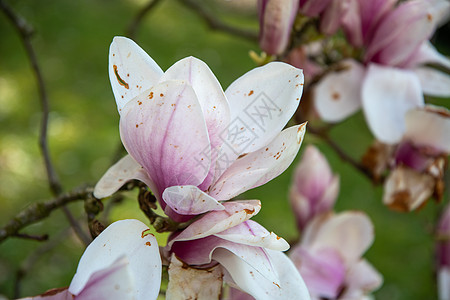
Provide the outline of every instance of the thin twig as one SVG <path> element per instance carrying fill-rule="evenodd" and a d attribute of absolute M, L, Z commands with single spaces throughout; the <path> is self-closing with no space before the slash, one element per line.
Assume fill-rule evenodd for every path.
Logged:
<path fill-rule="evenodd" d="M 308 126 L 308 131 L 317 136 L 318 136 L 330 146 L 342 160 L 352 165 L 355 169 L 359 171 L 369 179 L 374 182 L 375 181 L 370 171 L 357 161 L 350 156 L 331 138 L 326 130 L 318 130 L 312 126 Z"/>
<path fill-rule="evenodd" d="M 29 207 L 22 211 L 11 220 L 2 228 L 0 230 L 0 243 L 9 237 L 16 236 L 22 228 L 46 218 L 54 210 L 62 207 L 69 203 L 81 200 L 83 200 L 92 195 L 93 189 L 92 187 L 84 187 L 82 188 L 78 188 L 70 192 L 62 194 L 54 199 L 38 203 L 32 203 Z"/>
<path fill-rule="evenodd" d="M 126 31 L 126 35 L 130 38 L 132 39 L 136 39 L 137 31 L 140 26 L 141 23 L 144 18 L 161 0 L 150 0 L 145 6 L 141 8 L 135 17 L 131 22 Z"/>
<path fill-rule="evenodd" d="M 24 239 L 28 239 L 38 241 L 47 241 L 49 237 L 48 234 L 40 235 L 32 235 L 21 233 L 17 233 L 12 236 Z"/>
<path fill-rule="evenodd" d="M 183 4 L 201 17 L 208 25 L 211 29 L 216 30 L 222 31 L 235 36 L 241 37 L 248 40 L 254 41 L 258 41 L 258 33 L 254 31 L 240 28 L 232 26 L 221 21 L 215 16 L 211 14 L 208 10 L 204 8 L 204 5 L 200 4 L 194 0 L 178 0 Z"/>
<path fill-rule="evenodd" d="M 42 111 L 42 117 L 39 135 L 39 145 L 44 161 L 50 190 L 55 197 L 61 194 L 62 190 L 62 186 L 59 180 L 56 172 L 53 166 L 49 151 L 47 133 L 48 133 L 49 113 L 49 103 L 48 96 L 42 73 L 38 63 L 36 53 L 31 42 L 31 38 L 34 31 L 31 25 L 22 17 L 18 14 L 14 12 L 12 8 L 4 1 L 0 0 L 0 7 L 11 22 L 18 32 L 25 49 L 31 65 L 37 84 Z M 68 208 L 63 207 L 63 212 L 77 235 L 84 244 L 89 244 L 91 240 L 81 228 Z"/>

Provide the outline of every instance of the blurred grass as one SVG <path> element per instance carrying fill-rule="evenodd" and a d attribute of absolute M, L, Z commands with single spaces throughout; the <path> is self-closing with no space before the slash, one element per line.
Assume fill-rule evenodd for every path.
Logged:
<path fill-rule="evenodd" d="M 43 2 L 20 0 L 9 2 L 37 29 L 33 41 L 49 92 L 51 108 L 49 135 L 50 151 L 60 178 L 66 191 L 86 182 L 95 183 L 109 166 L 119 144 L 118 117 L 107 74 L 107 57 L 109 45 L 114 35 L 122 35 L 144 1 L 108 1 L 104 0 L 54 1 Z M 329 159 L 334 171 L 341 175 L 341 191 L 337 204 L 337 210 L 357 209 L 367 212 L 375 224 L 376 240 L 366 256 L 384 276 L 385 284 L 375 295 L 380 299 L 436 299 L 433 269 L 433 241 L 430 232 L 438 207 L 432 203 L 419 213 L 401 214 L 388 211 L 381 203 L 381 188 L 375 187 L 347 164 L 343 163 L 328 146 L 308 136 L 304 143 L 315 142 Z M 51 198 L 37 141 L 40 112 L 37 89 L 23 48 L 17 34 L 4 16 L 0 15 L 0 152 L 0 211 L 1 225 L 31 203 Z M 248 50 L 258 50 L 258 46 L 254 43 L 219 32 L 213 32 L 191 11 L 172 0 L 167 0 L 158 5 L 145 19 L 138 33 L 137 42 L 165 69 L 181 58 L 192 55 L 204 60 L 214 72 L 225 89 L 231 82 L 255 66 L 248 57 Z M 29 227 L 23 232 L 39 234 L 49 233 L 51 241 L 60 239 L 53 250 L 46 252 L 37 259 L 22 281 L 21 296 L 34 295 L 54 287 L 67 286 L 70 282 L 84 247 L 70 231 L 63 233 L 68 224 L 60 211 L 55 211 L 50 218 Z M 240 197 L 261 199 L 264 207 L 255 219 L 287 240 L 294 240 L 297 236 L 287 197 L 293 166 L 281 176 L 264 186 L 248 192 Z M 11 238 L 0 245 L 0 294 L 12 297 L 15 273 L 26 258 L 46 243 Z M 332 136 L 354 157 L 360 157 L 372 139 L 365 125 L 362 114 L 358 114 L 333 129 Z M 111 219 L 136 218 L 145 221 L 144 215 L 139 211 L 135 196 L 132 192 L 124 202 L 112 212 Z M 224 9 L 214 11 L 228 22 L 257 29 L 256 15 L 235 17 Z M 82 202 L 70 205 L 76 217 L 84 219 Z"/>

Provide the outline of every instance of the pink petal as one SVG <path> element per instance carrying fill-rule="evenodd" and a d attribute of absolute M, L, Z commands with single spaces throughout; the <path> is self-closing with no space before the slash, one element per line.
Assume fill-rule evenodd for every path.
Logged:
<path fill-rule="evenodd" d="M 313 297 L 318 298 L 336 299 L 344 282 L 346 273 L 346 267 L 341 257 L 337 251 L 333 249 L 327 248 L 322 249 L 313 254 L 310 253 L 302 247 L 296 247 L 293 251 L 290 256 L 292 260 L 297 267 L 309 290 Z"/>
<path fill-rule="evenodd" d="M 443 55 L 439 53 L 433 45 L 428 41 L 426 41 L 420 45 L 420 46 L 414 54 L 410 59 L 405 67 L 414 68 L 428 63 L 432 63 L 437 64 L 450 69 L 450 59 Z"/>
<path fill-rule="evenodd" d="M 162 195 L 163 200 L 168 204 L 165 209 L 165 213 L 174 220 L 177 221 L 177 216 L 171 214 L 175 212 L 182 215 L 198 215 L 210 211 L 219 210 L 223 210 L 226 208 L 216 200 L 195 186 L 173 186 L 165 189 Z"/>
<path fill-rule="evenodd" d="M 261 207 L 261 204 L 259 200 L 250 200 L 246 201 L 233 201 L 222 203 L 226 210 L 209 212 L 199 219 L 195 221 L 186 228 L 178 235 L 173 239 L 169 241 L 167 247 L 170 249 L 174 242 L 198 239 L 218 233 L 237 225 L 249 219 L 258 213 Z"/>
<path fill-rule="evenodd" d="M 346 285 L 347 287 L 346 291 L 342 297 L 354 298 L 366 294 L 370 293 L 377 289 L 382 285 L 383 279 L 380 273 L 369 263 L 366 260 L 362 259 L 351 267 L 348 272 L 346 279 Z"/>
<path fill-rule="evenodd" d="M 289 244 L 282 238 L 281 238 L 272 232 L 269 233 L 265 228 L 256 222 L 251 220 L 249 220 L 216 234 L 214 235 L 226 240 L 236 243 L 265 248 L 280 251 L 285 251 L 289 249 Z"/>
<path fill-rule="evenodd" d="M 329 4 L 331 0 L 303 0 L 298 2 L 300 2 L 300 8 L 299 8 L 302 13 L 307 16 L 314 17 L 318 16 Z"/>
<path fill-rule="evenodd" d="M 362 99 L 363 107 L 367 122 L 372 132 L 379 141 L 390 144 L 399 142 L 405 131 L 405 115 L 408 110 L 424 106 L 424 100 L 418 79 L 413 72 L 399 69 L 380 66 L 375 64 L 370 64 L 366 74 L 362 89 Z"/>
<path fill-rule="evenodd" d="M 338 122 L 348 117 L 360 109 L 361 105 L 361 89 L 365 71 L 364 67 L 356 61 L 350 60 L 346 60 L 343 64 L 344 70 L 338 72 L 334 72 L 327 75 L 317 84 L 314 90 L 314 101 L 315 107 L 320 117 L 324 120 L 330 122 Z"/>
<path fill-rule="evenodd" d="M 281 54 L 286 48 L 288 44 L 292 27 L 298 8 L 298 0 L 260 0 L 258 3 L 258 8 L 260 23 L 260 47 L 269 54 Z"/>
<path fill-rule="evenodd" d="M 412 142 L 418 146 L 427 146 L 445 153 L 450 153 L 450 111 L 443 107 L 437 107 L 428 105 L 423 109 L 416 109 L 408 111 L 406 115 L 406 130 L 404 138 Z"/>
<path fill-rule="evenodd" d="M 121 138 L 128 152 L 139 164 L 143 166 L 161 193 L 168 186 L 181 185 L 199 185 L 207 175 L 210 167 L 210 146 L 207 129 L 201 108 L 194 91 L 190 85 L 179 81 L 167 81 L 154 86 L 153 88 L 127 104 L 123 109 L 120 122 Z"/>
<path fill-rule="evenodd" d="M 332 35 L 336 33 L 339 28 L 341 24 L 342 10 L 342 0 L 332 0 L 328 6 L 323 13 L 321 17 L 320 24 L 320 31 L 326 35 Z"/>
<path fill-rule="evenodd" d="M 96 198 L 101 199 L 107 197 L 111 195 L 120 189 L 124 184 L 130 180 L 135 179 L 140 180 L 148 185 L 155 195 L 159 195 L 155 185 L 149 177 L 145 171 L 130 155 L 127 155 L 124 157 L 111 167 L 107 171 L 97 183 L 94 189 L 93 193 Z"/>
<path fill-rule="evenodd" d="M 133 40 L 123 37 L 115 36 L 110 46 L 109 59 L 109 75 L 112 87 L 119 111 L 132 99 L 136 97 L 142 92 L 150 88 L 157 83 L 163 72 L 154 60 L 141 48 Z"/>
<path fill-rule="evenodd" d="M 291 127 L 282 131 L 273 141 L 259 150 L 244 156 L 235 161 L 223 174 L 211 188 L 210 195 L 219 200 L 227 200 L 247 190 L 261 185 L 271 180 L 276 177 L 287 169 L 294 159 L 301 145 L 306 129 L 306 123 Z"/>
<path fill-rule="evenodd" d="M 92 274 L 83 290 L 75 297 L 75 299 L 90 300 L 124 300 L 128 299 L 130 300 L 135 299 L 136 290 L 134 284 L 134 280 L 131 274 L 128 259 L 123 257 L 115 261 L 108 267 Z"/>
<path fill-rule="evenodd" d="M 347 212 L 334 215 L 328 215 L 316 217 L 306 228 L 302 240 L 301 245 L 312 254 L 323 249 L 333 249 L 339 253 L 347 265 L 349 265 L 359 260 L 362 255 L 370 246 L 374 239 L 373 225 L 368 217 L 364 213 L 358 212 Z"/>
<path fill-rule="evenodd" d="M 159 82 L 163 82 L 169 80 L 180 80 L 185 81 L 192 86 L 202 109 L 206 124 L 212 148 L 224 143 L 222 139 L 219 135 L 226 129 L 230 121 L 230 108 L 227 100 L 219 82 L 208 66 L 202 61 L 193 57 L 187 57 L 177 62 L 168 69 L 160 79 Z"/>
<path fill-rule="evenodd" d="M 76 273 L 69 288 L 70 293 L 77 295 L 89 284 L 89 280 L 93 274 L 109 267 L 119 258 L 126 257 L 129 262 L 128 266 L 134 287 L 136 299 L 155 299 L 159 293 L 159 289 L 161 280 L 161 260 L 159 252 L 159 248 L 155 237 L 151 234 L 145 235 L 148 227 L 140 221 L 134 220 L 122 220 L 114 223 L 109 226 L 88 246 L 80 260 Z"/>
<path fill-rule="evenodd" d="M 267 250 L 268 255 L 277 275 L 277 281 L 271 281 L 264 277 L 258 272 L 259 266 L 253 267 L 238 257 L 224 249 L 217 249 L 213 255 L 213 259 L 217 260 L 228 272 L 224 278 L 232 287 L 237 287 L 247 293 L 258 299 L 265 299 L 308 300 L 310 299 L 308 291 L 300 275 L 295 267 L 288 257 L 283 253 L 279 251 Z"/>

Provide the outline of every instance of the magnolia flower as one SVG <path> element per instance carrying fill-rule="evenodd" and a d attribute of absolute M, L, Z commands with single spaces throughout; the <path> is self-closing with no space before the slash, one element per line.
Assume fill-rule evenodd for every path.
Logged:
<path fill-rule="evenodd" d="M 380 286 L 382 282 L 382 277 L 362 256 L 372 243 L 374 238 L 373 225 L 365 214 L 357 212 L 346 212 L 335 215 L 331 213 L 317 216 L 306 226 L 302 239 L 298 245 L 293 248 L 290 257 L 299 270 L 310 292 L 312 299 L 360 299 Z"/>
<path fill-rule="evenodd" d="M 415 109 L 408 112 L 405 119 L 405 133 L 400 144 L 398 146 L 394 155 L 395 160 L 391 172 L 385 182 L 384 189 L 383 202 L 387 205 L 394 209 L 402 211 L 412 211 L 422 206 L 428 198 L 434 195 L 438 200 L 442 196 L 444 183 L 443 180 L 446 157 L 450 151 L 450 113 L 447 109 L 429 105 L 422 109 Z"/>
<path fill-rule="evenodd" d="M 269 54 L 281 54 L 287 47 L 289 42 L 293 24 L 299 7 L 299 0 L 257 0 L 260 26 L 260 48 Z"/>
<path fill-rule="evenodd" d="M 339 177 L 333 174 L 329 165 L 326 159 L 323 155 L 316 147 L 309 145 L 306 149 L 295 171 L 295 176 L 290 189 L 290 201 L 297 221 L 297 225 L 300 231 L 304 228 L 307 223 L 317 215 L 331 210 L 337 198 L 339 190 Z"/>
<path fill-rule="evenodd" d="M 99 299 L 118 300 L 134 299 L 141 300 L 157 299 L 160 287 L 162 267 L 158 244 L 155 237 L 148 232 L 149 228 L 140 221 L 130 219 L 118 221 L 107 227 L 86 249 L 80 260 L 76 273 L 69 287 L 50 290 L 39 296 L 24 299 L 37 300 Z"/>
<path fill-rule="evenodd" d="M 437 235 L 440 240 L 437 245 L 438 282 L 438 294 L 440 300 L 446 300 L 450 299 L 450 205 L 447 205 L 439 223 L 437 230 Z"/>
<path fill-rule="evenodd" d="M 252 70 L 231 84 L 224 93 L 218 81 L 205 63 L 192 57 L 180 60 L 163 73 L 157 64 L 136 44 L 127 38 L 115 37 L 111 45 L 109 67 L 110 79 L 120 115 L 120 132 L 122 141 L 129 154 L 108 170 L 96 186 L 94 194 L 98 199 L 109 196 L 130 179 L 139 179 L 148 185 L 156 196 L 166 214 L 176 221 L 185 221 L 196 215 L 209 211 L 226 209 L 219 200 L 227 200 L 247 190 L 261 185 L 282 173 L 292 162 L 300 147 L 305 130 L 305 124 L 281 130 L 296 110 L 302 93 L 303 77 L 302 71 L 284 63 L 276 62 Z"/>
<path fill-rule="evenodd" d="M 363 43 L 365 48 L 364 65 L 352 59 L 343 62 L 344 71 L 333 72 L 323 78 L 315 88 L 315 106 L 322 119 L 331 122 L 338 122 L 353 114 L 362 107 L 369 127 L 377 139 L 384 143 L 394 144 L 400 141 L 405 131 L 404 119 L 407 111 L 424 106 L 423 94 L 442 97 L 450 96 L 450 77 L 441 72 L 423 65 L 430 63 L 438 64 L 450 68 L 450 60 L 438 53 L 428 41 L 436 27 L 446 15 L 443 11 L 449 11 L 450 5 L 447 1 L 430 1 L 422 0 L 402 2 L 395 9 L 389 10 L 392 1 L 379 1 L 375 3 L 367 3 L 363 0 L 354 3 L 364 3 L 364 11 L 372 5 L 377 6 L 376 12 L 364 13 L 357 12 L 342 14 L 348 18 L 345 28 L 354 30 L 349 35 L 350 41 L 356 45 Z M 362 18 L 355 21 L 351 18 Z"/>
<path fill-rule="evenodd" d="M 192 293 L 192 289 L 186 290 L 185 286 L 192 285 L 199 287 L 199 292 L 206 286 L 211 287 L 218 281 L 217 287 L 222 287 L 221 278 L 231 286 L 237 288 L 258 299 L 309 299 L 308 292 L 300 275 L 290 260 L 282 251 L 286 251 L 290 247 L 287 242 L 272 232 L 270 234 L 264 227 L 249 219 L 260 211 L 260 203 L 257 199 L 248 201 L 233 201 L 224 203 L 225 210 L 209 212 L 182 231 L 171 236 L 167 245 L 164 249 L 165 256 L 171 259 L 171 266 L 175 263 L 175 271 L 171 274 L 169 266 L 169 286 L 167 294 L 177 299 L 197 298 L 198 293 Z M 196 275 L 186 279 L 184 272 L 188 267 L 197 269 Z M 208 299 L 218 298 L 219 288 L 212 288 Z M 184 263 L 184 268 L 176 267 L 180 265 L 179 260 Z M 201 273 L 198 269 L 206 269 L 209 271 Z M 185 281 L 189 279 L 189 285 Z M 178 294 L 178 298 L 173 296 Z"/>

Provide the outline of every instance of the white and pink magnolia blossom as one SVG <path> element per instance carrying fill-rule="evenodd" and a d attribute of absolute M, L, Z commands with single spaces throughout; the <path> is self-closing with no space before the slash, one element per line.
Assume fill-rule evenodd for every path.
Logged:
<path fill-rule="evenodd" d="M 290 256 L 303 278 L 310 292 L 312 299 L 361 299 L 366 295 L 378 288 L 382 282 L 382 277 L 362 256 L 372 243 L 374 238 L 373 226 L 369 218 L 361 212 L 345 212 L 336 215 L 332 213 L 316 216 L 306 227 L 299 244 L 292 249 Z"/>
<path fill-rule="evenodd" d="M 304 152 L 301 160 L 296 169 L 292 184 L 290 190 L 290 201 L 292 206 L 299 230 L 302 231 L 306 224 L 310 222 L 316 215 L 331 211 L 337 198 L 339 191 L 339 177 L 333 174 L 329 165 L 323 154 L 313 145 L 309 145 Z"/>
<path fill-rule="evenodd" d="M 308 292 L 300 275 L 295 267 L 286 255 L 280 251 L 285 251 L 290 247 L 287 242 L 272 232 L 268 232 L 264 227 L 249 219 L 259 212 L 261 204 L 258 200 L 250 200 L 246 201 L 234 201 L 223 203 L 225 210 L 209 212 L 180 232 L 173 234 L 164 250 L 165 256 L 173 260 L 174 256 L 190 267 L 202 269 L 220 268 L 224 281 L 232 287 L 237 288 L 257 299 L 310 299 Z M 167 293 L 179 295 L 183 293 L 181 285 L 172 285 Z"/>
<path fill-rule="evenodd" d="M 393 169 L 385 181 L 384 188 L 383 202 L 387 205 L 394 209 L 404 211 L 412 211 L 422 206 L 431 196 L 435 195 L 438 199 L 442 194 L 443 180 L 446 156 L 450 153 L 450 112 L 445 108 L 428 105 L 423 108 L 410 110 L 406 113 L 405 122 L 405 132 L 403 137 L 394 154 L 394 160 L 391 167 Z"/>
<path fill-rule="evenodd" d="M 262 185 L 282 173 L 291 163 L 299 150 L 305 130 L 305 124 L 294 126 L 281 131 L 296 110 L 300 101 L 303 83 L 302 71 L 287 64 L 276 62 L 251 70 L 231 84 L 225 92 L 207 65 L 199 59 L 188 57 L 177 62 L 165 72 L 132 40 L 122 37 L 115 37 L 110 48 L 109 73 L 120 116 L 120 132 L 122 141 L 129 154 L 108 170 L 95 187 L 94 195 L 98 198 L 109 196 L 130 179 L 139 179 L 148 185 L 159 201 L 166 214 L 176 221 L 186 221 L 194 216 L 208 211 L 225 209 L 219 200 L 227 200 L 249 189 Z"/>
<path fill-rule="evenodd" d="M 149 228 L 140 221 L 130 219 L 115 222 L 106 228 L 86 249 L 79 262 L 77 270 L 69 287 L 51 290 L 39 296 L 26 298 L 26 300 L 64 300 L 75 299 L 84 300 L 88 299 L 109 300 L 146 300 L 157 299 L 160 289 L 162 266 L 159 248 L 155 237 L 149 233 Z"/>
<path fill-rule="evenodd" d="M 259 41 L 261 49 L 267 53 L 272 55 L 281 54 L 287 47 L 289 42 L 293 24 L 299 7 L 299 0 L 258 0 L 257 4 L 258 8 L 260 28 L 260 34 Z"/>
<path fill-rule="evenodd" d="M 338 122 L 353 114 L 362 107 L 369 127 L 377 139 L 388 144 L 394 144 L 400 141 L 405 131 L 405 113 L 411 109 L 423 107 L 424 101 L 423 94 L 441 97 L 450 96 L 450 76 L 424 65 L 430 63 L 438 64 L 450 69 L 450 60 L 439 53 L 428 41 L 434 31 L 450 11 L 450 2 L 441 0 L 432 1 L 424 0 L 402 2 L 392 9 L 393 2 L 389 0 L 379 1 L 362 0 L 347 2 L 347 10 L 343 15 L 343 27 L 351 43 L 365 49 L 363 64 L 351 59 L 343 62 L 344 71 L 333 72 L 323 78 L 315 88 L 315 106 L 322 119 L 329 122 Z M 375 9 L 371 10 L 372 5 Z"/>
<path fill-rule="evenodd" d="M 441 217 L 437 230 L 438 243 L 437 244 L 437 264 L 438 290 L 439 300 L 446 300 L 450 299 L 450 205 L 447 205 Z"/>

